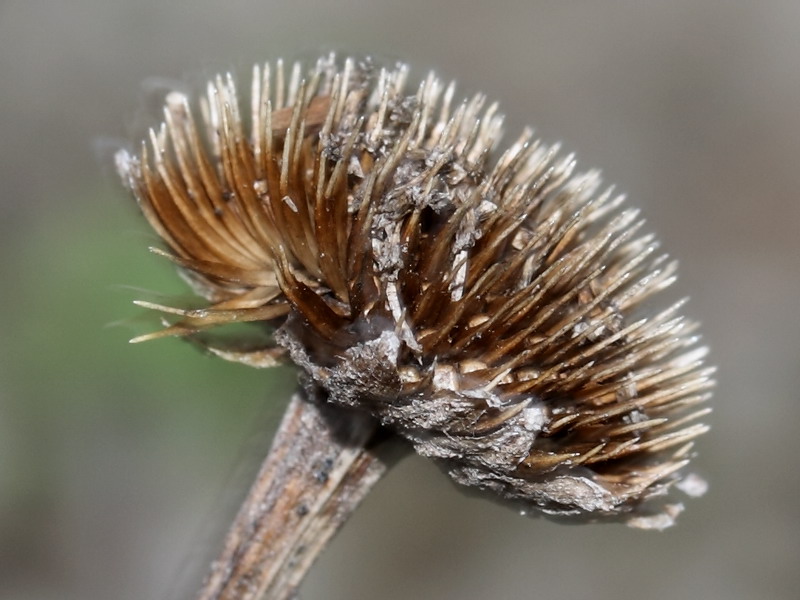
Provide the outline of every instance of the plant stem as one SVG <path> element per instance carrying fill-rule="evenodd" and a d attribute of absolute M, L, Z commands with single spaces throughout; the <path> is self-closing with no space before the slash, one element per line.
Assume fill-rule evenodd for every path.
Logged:
<path fill-rule="evenodd" d="M 306 572 L 333 535 L 346 520 L 386 470 L 386 464 L 371 445 L 380 431 L 376 422 L 366 415 L 342 410 L 308 399 L 298 393 L 293 396 L 277 432 L 272 447 L 263 464 L 228 533 L 220 556 L 212 564 L 196 600 L 281 600 L 293 597 Z"/>

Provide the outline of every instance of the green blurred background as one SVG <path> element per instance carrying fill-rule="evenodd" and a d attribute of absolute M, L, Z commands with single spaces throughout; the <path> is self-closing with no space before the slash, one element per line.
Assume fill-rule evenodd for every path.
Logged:
<path fill-rule="evenodd" d="M 213 360 L 175 339 L 130 346 L 126 339 L 154 327 L 131 302 L 134 298 L 187 293 L 167 264 L 145 250 L 156 241 L 113 176 L 112 152 L 156 122 L 164 92 L 174 85 L 195 89 L 205 76 L 228 68 L 245 78 L 253 61 L 311 56 L 332 50 L 408 60 L 420 75 L 430 68 L 501 101 L 510 136 L 529 123 L 548 141 L 562 140 L 585 167 L 598 166 L 644 213 L 682 269 L 675 294 L 692 296 L 687 312 L 700 319 L 720 372 L 711 433 L 701 440 L 695 468 L 712 483 L 708 495 L 689 504 L 677 527 L 658 535 L 609 525 L 570 527 L 518 516 L 506 508 L 460 494 L 429 462 L 407 458 L 382 482 L 315 567 L 303 590 L 307 599 L 507 598 L 630 599 L 794 599 L 800 582 L 799 460 L 800 252 L 800 2 L 776 1 L 435 2 L 431 0 L 314 2 L 158 2 L 154 0 L 0 1 L 0 401 L 0 598 L 17 600 L 189 599 L 268 444 L 294 382 L 291 370 L 261 372 Z"/>

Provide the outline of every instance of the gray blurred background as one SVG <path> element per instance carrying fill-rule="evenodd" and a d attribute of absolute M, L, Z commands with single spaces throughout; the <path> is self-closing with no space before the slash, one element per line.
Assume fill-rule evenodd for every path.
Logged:
<path fill-rule="evenodd" d="M 311 57 L 329 50 L 408 60 L 420 76 L 430 68 L 460 82 L 462 92 L 486 91 L 508 115 L 507 139 L 528 123 L 548 142 L 562 140 L 585 167 L 599 167 L 644 213 L 682 269 L 675 295 L 691 295 L 688 314 L 700 319 L 720 370 L 711 433 L 701 439 L 695 468 L 712 483 L 708 495 L 689 504 L 676 527 L 658 535 L 616 525 L 571 527 L 522 517 L 505 508 L 460 494 L 434 466 L 416 457 L 405 460 L 382 482 L 316 565 L 303 590 L 306 599 L 751 599 L 794 599 L 800 582 L 799 460 L 800 252 L 800 1 L 433 2 L 429 0 L 317 2 L 158 2 L 154 0 L 0 1 L 0 526 L 0 598 L 18 600 L 176 600 L 190 597 L 263 453 L 293 385 L 292 371 L 263 372 L 214 361 L 175 339 L 130 347 L 126 339 L 154 327 L 130 301 L 150 292 L 187 294 L 168 265 L 145 250 L 154 240 L 110 168 L 115 147 L 135 140 L 159 118 L 158 107 L 170 86 L 196 87 L 208 75 L 230 68 L 244 80 L 253 62 L 280 57 Z"/>

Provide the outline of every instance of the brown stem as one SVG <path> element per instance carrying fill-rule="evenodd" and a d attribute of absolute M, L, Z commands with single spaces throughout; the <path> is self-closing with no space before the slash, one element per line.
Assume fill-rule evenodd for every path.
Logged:
<path fill-rule="evenodd" d="M 386 464 L 369 446 L 378 431 L 376 423 L 365 415 L 353 413 L 308 400 L 296 393 L 287 408 L 270 451 L 227 536 L 222 553 L 212 565 L 196 600 L 280 600 L 292 597 L 310 566 L 332 536 L 345 521 L 386 470 Z"/>

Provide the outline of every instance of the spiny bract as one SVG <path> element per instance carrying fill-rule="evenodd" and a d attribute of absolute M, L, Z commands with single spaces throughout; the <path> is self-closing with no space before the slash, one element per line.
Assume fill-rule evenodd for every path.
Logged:
<path fill-rule="evenodd" d="M 193 288 L 211 304 L 193 311 L 140 302 L 177 319 L 163 330 L 136 340 L 168 335 L 193 336 L 222 357 L 261 367 L 289 359 L 303 370 L 305 384 L 333 404 L 368 411 L 385 426 L 409 440 L 420 454 L 439 460 L 455 480 L 552 515 L 624 518 L 641 527 L 666 527 L 681 508 L 663 498 L 688 461 L 693 439 L 708 429 L 698 421 L 712 385 L 692 323 L 679 315 L 680 303 L 646 315 L 637 310 L 674 280 L 675 264 L 657 253 L 654 236 L 639 233 L 643 221 L 610 190 L 600 191 L 598 173 L 573 174 L 575 161 L 540 143 L 527 130 L 498 159 L 493 155 L 503 120 L 481 95 L 454 104 L 454 88 L 429 75 L 413 94 L 405 91 L 408 69 L 326 57 L 304 73 L 299 63 L 285 76 L 282 62 L 254 69 L 250 113 L 243 116 L 231 76 L 209 83 L 199 125 L 184 94 L 168 95 L 164 123 L 136 157 L 122 150 L 116 157 L 120 174 Z M 262 323 L 273 336 L 264 346 L 217 344 L 203 332 L 214 326 L 243 321 Z"/>

